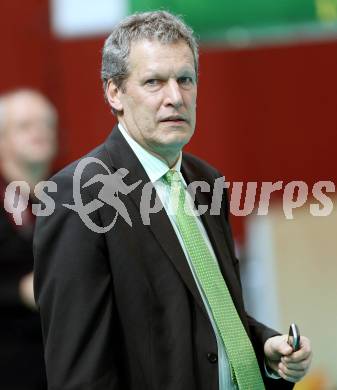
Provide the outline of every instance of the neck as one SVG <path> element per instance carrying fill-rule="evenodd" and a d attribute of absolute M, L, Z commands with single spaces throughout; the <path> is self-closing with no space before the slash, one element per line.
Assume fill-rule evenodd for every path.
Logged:
<path fill-rule="evenodd" d="M 44 163 L 28 164 L 21 164 L 13 161 L 9 159 L 3 159 L 0 164 L 0 170 L 4 179 L 8 182 L 15 181 L 24 181 L 29 184 L 30 188 L 34 188 L 37 183 L 46 178 L 49 172 L 49 164 Z"/>
<path fill-rule="evenodd" d="M 169 161 L 167 161 L 167 163 L 169 167 L 169 168 L 173 168 L 176 164 L 179 158 L 180 154 L 179 152 L 179 155 L 174 158 L 173 158 Z"/>
<path fill-rule="evenodd" d="M 171 168 L 176 164 L 180 156 L 181 149 L 179 150 L 171 148 L 171 151 L 167 146 L 164 151 L 164 147 L 160 146 L 159 146 L 155 148 L 151 148 L 148 144 L 144 142 L 142 143 L 135 139 L 135 137 L 131 134 L 130 133 L 126 124 L 123 118 L 122 117 L 118 117 L 118 121 L 122 126 L 125 132 L 136 142 L 151 154 L 161 160 L 165 163 Z"/>
<path fill-rule="evenodd" d="M 169 168 L 173 168 L 176 164 L 179 158 L 180 154 L 180 152 L 171 156 L 160 154 L 153 152 L 153 151 L 146 148 L 149 153 L 150 153 L 161 160 L 167 164 Z"/>

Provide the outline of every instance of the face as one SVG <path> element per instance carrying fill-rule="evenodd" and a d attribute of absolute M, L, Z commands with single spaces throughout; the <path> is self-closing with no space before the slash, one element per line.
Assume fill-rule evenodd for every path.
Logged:
<path fill-rule="evenodd" d="M 136 141 L 152 153 L 167 161 L 170 165 L 174 163 L 184 145 L 188 143 L 193 134 L 195 125 L 197 88 L 193 54 L 188 45 L 183 41 L 171 44 L 162 44 L 158 41 L 143 40 L 132 44 L 129 57 L 130 74 L 125 83 L 125 88 L 117 90 L 111 82 L 108 91 L 110 103 L 113 107 L 121 112 L 118 119 Z"/>
<path fill-rule="evenodd" d="M 31 94 L 24 94 L 10 97 L 6 105 L 5 123 L 0 135 L 0 139 L 1 153 L 8 158 L 24 164 L 37 164 L 50 162 L 56 152 L 56 133 L 50 117 L 49 108 L 44 100 L 38 96 Z"/>

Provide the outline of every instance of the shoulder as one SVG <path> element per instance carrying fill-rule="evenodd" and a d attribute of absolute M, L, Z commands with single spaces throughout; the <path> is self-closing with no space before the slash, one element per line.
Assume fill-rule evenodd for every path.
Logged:
<path fill-rule="evenodd" d="M 91 173 L 95 173 L 100 170 L 98 166 L 94 165 L 99 165 L 99 161 L 103 162 L 107 160 L 108 156 L 103 143 L 82 157 L 74 161 L 67 165 L 55 174 L 49 179 L 52 181 L 58 181 L 64 179 L 70 178 L 72 179 L 79 165 L 84 166 L 87 168 L 88 173 L 84 173 L 89 176 Z M 98 159 L 97 164 L 91 164 Z"/>
<path fill-rule="evenodd" d="M 54 175 L 47 181 L 43 182 L 43 186 L 38 189 L 36 203 L 42 205 L 42 209 L 49 207 L 47 211 L 43 210 L 37 215 L 35 229 L 35 246 L 39 243 L 41 238 L 51 235 L 56 235 L 55 231 L 61 234 L 65 225 L 72 227 L 72 231 L 83 232 L 83 225 L 80 212 L 83 209 L 93 200 L 97 199 L 97 195 L 100 189 L 98 184 L 86 185 L 91 178 L 96 175 L 101 173 L 106 174 L 107 164 L 107 153 L 103 143 L 79 159 L 69 164 Z M 91 218 L 96 221 L 98 217 L 93 208 Z"/>
<path fill-rule="evenodd" d="M 83 184 L 92 178 L 95 174 L 106 174 L 106 170 L 109 164 L 109 157 L 104 144 L 102 144 L 97 147 L 85 155 L 69 164 L 52 176 L 49 181 L 56 183 L 59 194 L 64 198 L 72 197 L 73 186 L 77 178 L 80 184 Z"/>

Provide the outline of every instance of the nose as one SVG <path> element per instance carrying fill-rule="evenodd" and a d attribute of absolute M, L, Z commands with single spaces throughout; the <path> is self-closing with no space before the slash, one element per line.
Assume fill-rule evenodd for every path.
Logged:
<path fill-rule="evenodd" d="M 177 81 L 172 79 L 169 79 L 165 88 L 165 92 L 164 105 L 167 106 L 171 106 L 175 108 L 176 108 L 180 107 L 183 103 L 183 98 L 181 92 L 180 87 Z"/>

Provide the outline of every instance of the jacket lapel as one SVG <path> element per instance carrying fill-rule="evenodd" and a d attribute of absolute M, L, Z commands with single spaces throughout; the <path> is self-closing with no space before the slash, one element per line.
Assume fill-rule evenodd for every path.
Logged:
<path fill-rule="evenodd" d="M 209 183 L 209 179 L 201 177 L 195 171 L 195 169 L 192 170 L 187 163 L 183 159 L 182 172 L 187 183 L 188 184 L 195 181 L 204 181 L 210 184 L 211 189 L 211 193 L 204 193 L 196 190 L 195 199 L 196 206 L 201 205 L 207 205 L 207 211 L 201 215 L 202 222 L 206 229 L 221 270 L 223 276 L 239 314 L 241 311 L 242 306 L 237 299 L 241 296 L 241 288 L 236 276 L 232 260 L 235 256 L 231 249 L 228 241 L 230 238 L 226 236 L 220 222 L 220 217 L 215 216 L 210 214 L 211 203 L 213 187 L 213 183 Z"/>

